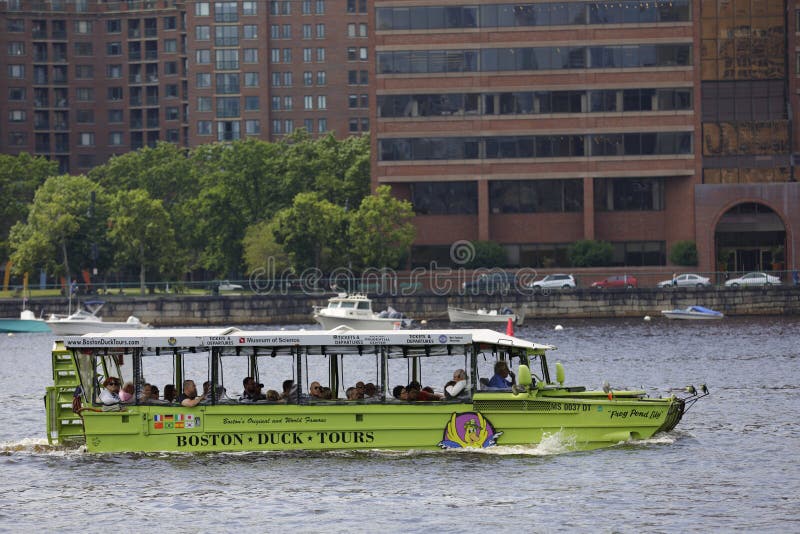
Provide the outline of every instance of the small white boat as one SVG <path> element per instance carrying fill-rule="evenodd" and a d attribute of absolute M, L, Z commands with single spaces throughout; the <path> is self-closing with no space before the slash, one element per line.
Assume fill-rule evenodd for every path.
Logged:
<path fill-rule="evenodd" d="M 470 310 L 454 307 L 448 307 L 448 315 L 451 323 L 473 322 L 488 323 L 506 323 L 510 317 L 516 324 L 521 325 L 524 319 L 524 314 L 516 314 L 509 308 L 505 308 L 489 310 L 485 309 Z"/>
<path fill-rule="evenodd" d="M 97 314 L 105 303 L 101 301 L 89 301 L 85 303 L 89 310 L 79 310 L 66 316 L 52 314 L 46 322 L 55 335 L 82 335 L 90 333 L 104 333 L 113 330 L 150 328 L 149 324 L 143 323 L 135 316 L 129 316 L 125 322 L 105 321 Z"/>
<path fill-rule="evenodd" d="M 712 320 L 721 319 L 725 316 L 723 313 L 700 306 L 690 306 L 683 309 L 663 310 L 661 313 L 666 317 L 670 319 L 697 320 Z"/>
<path fill-rule="evenodd" d="M 328 331 L 343 325 L 356 330 L 395 330 L 409 327 L 413 320 L 390 307 L 386 310 L 376 314 L 372 309 L 372 301 L 366 295 L 341 293 L 335 297 L 330 298 L 327 307 L 314 307 L 313 318 Z"/>

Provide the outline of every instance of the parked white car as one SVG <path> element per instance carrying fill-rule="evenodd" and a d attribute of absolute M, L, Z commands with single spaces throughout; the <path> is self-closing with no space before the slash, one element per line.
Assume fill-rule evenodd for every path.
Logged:
<path fill-rule="evenodd" d="M 218 287 L 219 291 L 226 291 L 243 290 L 243 286 L 238 284 L 234 284 L 227 280 L 225 280 L 220 282 Z"/>
<path fill-rule="evenodd" d="M 750 272 L 738 278 L 730 279 L 725 282 L 725 287 L 737 288 L 741 286 L 761 286 L 780 285 L 782 281 L 778 277 L 762 272 Z"/>
<path fill-rule="evenodd" d="M 695 287 L 699 288 L 708 287 L 712 285 L 709 278 L 691 273 L 685 273 L 676 276 L 674 279 L 665 280 L 658 283 L 657 287 L 661 288 L 682 287 Z"/>
<path fill-rule="evenodd" d="M 573 275 L 569 274 L 550 274 L 539 280 L 531 282 L 528 287 L 535 290 L 548 289 L 568 289 L 577 287 Z"/>

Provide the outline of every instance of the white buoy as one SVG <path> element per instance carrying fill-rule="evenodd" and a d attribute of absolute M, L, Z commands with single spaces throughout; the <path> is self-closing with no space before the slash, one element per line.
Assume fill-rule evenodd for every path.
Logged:
<path fill-rule="evenodd" d="M 556 325 L 554 329 L 554 330 L 558 331 L 562 331 L 563 330 L 563 326 L 561 325 Z"/>
<path fill-rule="evenodd" d="M 14 333 L 10 332 L 6 335 L 9 337 L 13 337 L 14 335 Z"/>
<path fill-rule="evenodd" d="M 651 317 L 649 315 L 645 315 L 647 316 L 643 316 L 645 317 L 643 318 L 645 322 L 647 322 L 651 321 Z"/>
<path fill-rule="evenodd" d="M 420 321 L 420 325 L 427 325 L 427 320 L 424 320 L 424 319 Z"/>

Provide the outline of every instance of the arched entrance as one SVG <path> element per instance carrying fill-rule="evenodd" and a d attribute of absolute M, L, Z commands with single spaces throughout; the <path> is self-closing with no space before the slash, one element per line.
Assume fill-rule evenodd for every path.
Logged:
<path fill-rule="evenodd" d="M 783 222 L 778 214 L 766 205 L 753 202 L 747 202 L 732 207 L 720 219 L 715 230 L 715 246 L 718 271 L 756 271 L 785 270 L 786 229 Z"/>

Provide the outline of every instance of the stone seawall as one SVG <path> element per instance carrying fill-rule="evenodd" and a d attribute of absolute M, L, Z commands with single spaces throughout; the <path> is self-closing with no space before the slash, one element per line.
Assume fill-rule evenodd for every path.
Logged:
<path fill-rule="evenodd" d="M 416 319 L 446 321 L 448 305 L 470 309 L 508 307 L 518 311 L 524 308 L 526 319 L 636 317 L 647 315 L 660 316 L 660 310 L 699 305 L 721 311 L 727 315 L 785 315 L 800 314 L 800 287 L 773 287 L 760 289 L 645 289 L 602 291 L 584 289 L 533 295 L 496 295 L 444 296 L 428 294 L 405 296 L 374 296 L 373 308 L 378 311 L 390 306 Z M 107 320 L 125 320 L 131 314 L 155 326 L 192 326 L 258 324 L 271 325 L 312 323 L 311 314 L 314 306 L 325 306 L 330 295 L 260 295 L 244 294 L 240 295 L 207 296 L 108 297 L 101 314 Z M 67 313 L 67 299 L 32 299 L 29 306 L 36 314 Z M 0 317 L 18 317 L 21 306 L 20 299 L 0 300 Z"/>

